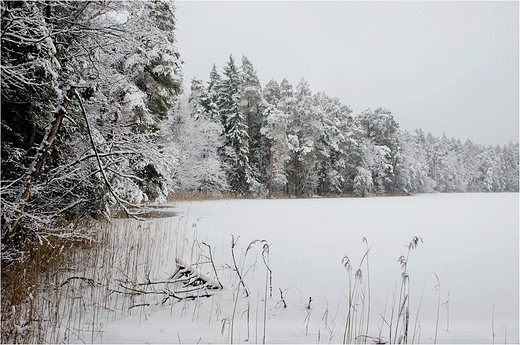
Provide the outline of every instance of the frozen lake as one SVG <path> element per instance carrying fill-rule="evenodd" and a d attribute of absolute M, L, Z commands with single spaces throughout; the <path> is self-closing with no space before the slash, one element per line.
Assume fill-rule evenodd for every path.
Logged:
<path fill-rule="evenodd" d="M 175 210 L 184 217 L 169 219 L 174 224 L 197 224 L 188 228 L 188 236 L 212 245 L 217 266 L 231 262 L 230 248 L 231 236 L 239 237 L 242 253 L 250 241 L 266 239 L 269 243 L 269 264 L 272 270 L 273 297 L 269 299 L 266 338 L 268 343 L 342 343 L 347 306 L 348 277 L 341 259 L 347 254 L 356 269 L 366 249 L 365 237 L 371 249 L 369 254 L 370 296 L 370 322 L 369 335 L 379 336 L 388 342 L 388 335 L 383 324 L 383 314 L 387 316 L 400 282 L 399 256 L 407 254 L 407 246 L 413 236 L 420 236 L 424 242 L 410 252 L 408 267 L 410 282 L 410 334 L 414 332 L 414 342 L 433 343 L 437 326 L 437 343 L 518 343 L 519 303 L 519 194 L 430 194 L 401 197 L 269 200 L 225 200 L 176 203 Z M 173 312 L 169 310 L 151 313 L 146 324 L 139 324 L 130 317 L 105 326 L 104 342 L 126 342 L 131 339 L 137 342 L 230 342 L 223 334 L 224 323 L 203 321 L 186 317 L 172 321 Z M 259 285 L 257 293 L 251 284 L 251 304 L 257 307 L 256 316 L 257 321 L 265 286 Z M 262 342 L 258 335 L 245 337 L 243 329 L 235 338 L 234 342 Z M 211 314 L 216 308 L 212 301 L 199 308 L 199 313 Z M 284 290 L 288 308 L 281 308 L 279 289 Z M 304 308 L 311 296 L 313 309 Z M 441 281 L 439 291 L 435 273 Z M 224 286 L 226 282 L 225 274 L 221 273 Z M 256 271 L 264 272 L 260 263 Z M 223 302 L 217 306 L 225 310 Z"/>
<path fill-rule="evenodd" d="M 326 298 L 331 301 L 344 292 L 346 285 L 346 272 L 341 263 L 343 256 L 347 254 L 356 266 L 366 249 L 361 238 L 366 237 L 371 247 L 370 262 L 373 306 L 377 309 L 377 302 L 384 305 L 388 291 L 399 277 L 398 257 L 407 252 L 405 247 L 413 236 L 420 236 L 424 241 L 410 254 L 409 267 L 412 290 L 412 300 L 419 301 L 424 286 L 424 298 L 421 311 L 423 341 L 427 341 L 426 323 L 432 322 L 436 312 L 437 295 L 434 290 L 436 283 L 434 272 L 438 275 L 441 283 L 441 299 L 445 302 L 450 291 L 449 332 L 439 332 L 439 342 L 491 342 L 493 305 L 495 305 L 495 332 L 498 337 L 503 337 L 507 325 L 508 341 L 518 342 L 519 268 L 519 194 L 427 194 L 408 197 L 395 197 L 356 199 L 242 200 L 201 202 L 184 204 L 191 219 L 201 218 L 198 230 L 211 230 L 211 237 L 222 236 L 227 243 L 230 234 L 241 237 L 247 242 L 256 239 L 267 239 L 271 245 L 271 264 L 274 268 L 273 285 L 284 289 L 291 285 L 304 290 L 304 296 L 312 296 L 315 301 Z M 446 312 L 440 315 L 441 320 L 446 318 Z M 446 329 L 446 320 L 439 328 Z"/>

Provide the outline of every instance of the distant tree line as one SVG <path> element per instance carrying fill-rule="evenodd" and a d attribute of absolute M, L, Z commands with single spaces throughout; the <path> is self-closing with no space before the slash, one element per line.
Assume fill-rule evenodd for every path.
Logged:
<path fill-rule="evenodd" d="M 488 147 L 445 137 L 437 138 L 418 129 L 414 134 L 401 130 L 389 110 L 382 108 L 364 111 L 353 117 L 351 109 L 323 93 L 313 94 L 307 81 L 302 78 L 295 88 L 285 79 L 280 82 L 271 79 L 263 89 L 250 61 L 243 56 L 241 68 L 237 66 L 231 55 L 220 76 L 214 65 L 207 83 L 196 79 L 192 79 L 189 106 L 178 114 L 180 125 L 185 127 L 179 142 L 191 140 L 193 131 L 210 136 L 210 140 L 200 140 L 197 145 L 185 145 L 183 151 L 182 177 L 178 189 L 201 192 L 230 192 L 242 195 L 276 195 L 280 196 L 345 195 L 365 196 L 439 192 L 498 192 L 519 191 L 519 143 L 510 143 L 504 146 Z"/>
<path fill-rule="evenodd" d="M 109 217 L 115 205 L 129 216 L 139 218 L 139 205 L 149 201 L 165 201 L 175 192 L 214 194 L 231 193 L 246 196 L 279 196 L 348 195 L 359 196 L 440 192 L 493 192 L 518 191 L 518 143 L 492 147 L 446 138 L 436 138 L 419 130 L 412 134 L 401 130 L 388 109 L 367 110 L 354 116 L 351 109 L 323 93 L 312 94 L 309 83 L 302 79 L 295 88 L 285 79 L 280 82 L 272 80 L 262 87 L 251 62 L 245 56 L 238 67 L 231 56 L 221 73 L 213 65 L 207 82 L 192 79 L 190 98 L 182 97 L 182 61 L 176 48 L 174 7 L 170 1 L 57 1 L 1 1 L 1 152 L 2 260 L 13 260 L 21 255 L 20 246 L 25 243 L 43 243 L 57 237 L 82 237 L 72 225 L 83 219 Z"/>

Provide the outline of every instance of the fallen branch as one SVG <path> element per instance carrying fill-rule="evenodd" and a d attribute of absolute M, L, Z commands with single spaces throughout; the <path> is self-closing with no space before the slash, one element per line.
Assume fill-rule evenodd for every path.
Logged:
<path fill-rule="evenodd" d="M 200 293 L 200 289 L 194 289 L 183 291 L 172 291 L 166 288 L 161 291 L 149 291 L 136 289 L 131 287 L 125 286 L 120 282 L 120 286 L 127 291 L 111 290 L 111 293 L 117 293 L 136 296 L 137 295 L 164 295 L 163 304 L 170 296 L 178 300 L 193 300 L 202 297 L 208 298 L 214 296 L 207 292 L 203 294 Z M 199 292 L 196 294 L 187 294 L 195 291 Z M 186 296 L 182 296 L 183 293 Z"/>
<path fill-rule="evenodd" d="M 202 285 L 210 289 L 222 289 L 222 284 L 218 281 L 212 278 L 193 265 L 182 259 L 176 258 L 176 262 L 179 267 L 176 273 L 171 277 L 173 278 L 176 276 L 182 277 L 185 276 L 185 285 L 194 285 L 192 286 Z"/>

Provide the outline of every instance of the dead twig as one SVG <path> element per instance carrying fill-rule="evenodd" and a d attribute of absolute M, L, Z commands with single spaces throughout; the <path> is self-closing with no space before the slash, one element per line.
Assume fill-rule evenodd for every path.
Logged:
<path fill-rule="evenodd" d="M 87 283 L 92 286 L 95 286 L 95 283 L 93 279 L 84 277 L 75 276 L 67 278 L 63 283 L 62 283 L 58 286 L 61 287 L 67 284 L 72 280 L 81 280 Z"/>

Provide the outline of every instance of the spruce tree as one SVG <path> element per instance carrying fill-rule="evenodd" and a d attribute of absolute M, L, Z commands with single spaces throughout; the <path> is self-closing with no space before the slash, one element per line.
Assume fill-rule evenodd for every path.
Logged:
<path fill-rule="evenodd" d="M 252 64 L 247 57 L 243 56 L 240 74 L 240 111 L 245 116 L 249 141 L 248 139 L 249 162 L 254 175 L 261 183 L 265 183 L 267 179 L 266 165 L 268 156 L 266 143 L 262 142 L 260 132 L 263 120 L 262 115 L 266 107 L 266 103 L 264 99 L 261 85 L 256 72 Z"/>
<path fill-rule="evenodd" d="M 224 68 L 222 81 L 218 89 L 219 93 L 218 106 L 224 128 L 225 138 L 225 147 L 223 151 L 223 157 L 227 170 L 232 191 L 243 195 L 249 193 L 255 181 L 249 161 L 249 138 L 246 117 L 240 110 L 240 78 L 238 69 L 235 64 L 233 57 L 230 55 L 229 61 Z"/>

